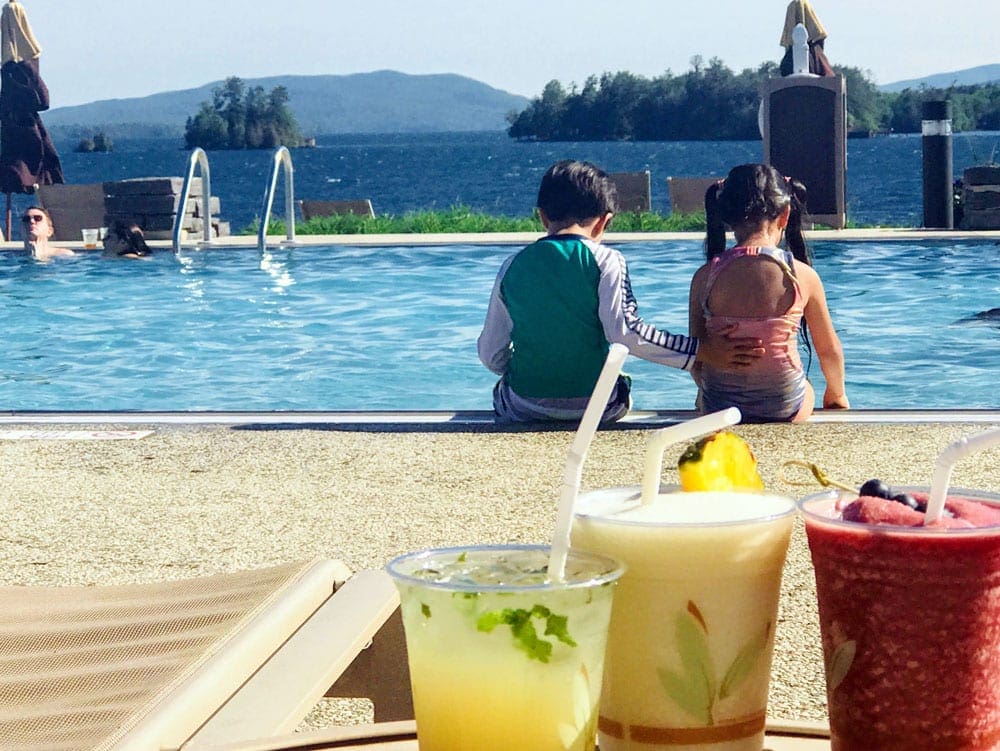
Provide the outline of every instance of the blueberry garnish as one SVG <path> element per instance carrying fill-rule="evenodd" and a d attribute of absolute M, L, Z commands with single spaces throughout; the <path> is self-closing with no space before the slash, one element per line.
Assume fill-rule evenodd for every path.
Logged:
<path fill-rule="evenodd" d="M 926 511 L 926 505 L 918 502 L 915 497 L 908 493 L 903 492 L 893 495 L 890 500 L 900 503 L 915 511 L 922 512 Z"/>
<path fill-rule="evenodd" d="M 892 495 L 890 487 L 884 482 L 878 479 L 870 479 L 863 484 L 859 491 L 859 496 L 868 496 L 886 499 L 890 499 Z"/>

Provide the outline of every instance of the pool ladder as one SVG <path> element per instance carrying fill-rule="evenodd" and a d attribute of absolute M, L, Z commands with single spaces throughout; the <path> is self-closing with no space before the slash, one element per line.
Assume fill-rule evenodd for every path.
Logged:
<path fill-rule="evenodd" d="M 267 229 L 270 219 L 279 170 L 284 168 L 285 186 L 285 208 L 287 232 L 286 239 L 281 245 L 287 246 L 295 243 L 294 169 L 290 153 L 287 147 L 281 146 L 274 152 L 271 176 L 264 198 L 263 210 L 258 233 L 258 248 L 262 253 L 266 250 L 267 236 Z M 180 253 L 184 217 L 196 168 L 200 168 L 203 186 L 202 203 L 202 214 L 204 223 L 203 238 L 198 247 L 212 246 L 212 232 L 210 207 L 211 195 L 210 169 L 207 154 L 202 148 L 196 147 L 191 153 L 174 222 L 172 237 L 174 253 Z"/>
<path fill-rule="evenodd" d="M 271 176 L 265 195 L 262 214 L 258 231 L 258 250 L 262 253 L 266 252 L 267 240 L 267 233 L 279 171 L 282 167 L 284 171 L 286 233 L 286 240 L 281 243 L 282 246 L 295 245 L 295 212 L 294 189 L 294 170 L 290 153 L 287 147 L 281 146 L 274 152 Z"/>
<path fill-rule="evenodd" d="M 201 147 L 196 147 L 190 155 L 188 167 L 183 184 L 180 200 L 175 215 L 172 236 L 173 251 L 176 255 L 180 250 L 184 219 L 196 167 L 200 167 L 202 179 L 202 207 L 201 214 L 204 225 L 203 230 L 203 240 L 197 247 L 211 246 L 212 242 L 212 231 L 210 206 L 211 198 L 211 185 L 210 170 L 206 152 Z"/>

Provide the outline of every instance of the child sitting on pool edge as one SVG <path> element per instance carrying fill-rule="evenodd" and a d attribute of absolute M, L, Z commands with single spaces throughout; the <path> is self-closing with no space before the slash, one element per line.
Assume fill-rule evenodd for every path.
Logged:
<path fill-rule="evenodd" d="M 745 422 L 796 421 L 806 420 L 814 410 L 815 395 L 798 354 L 799 329 L 808 348 L 810 331 L 826 382 L 823 406 L 829 409 L 846 409 L 850 406 L 846 394 L 844 360 L 841 344 L 833 326 L 820 276 L 812 267 L 802 232 L 802 217 L 805 212 L 806 188 L 800 182 L 783 176 L 772 167 L 758 163 L 734 167 L 725 180 L 709 187 L 705 199 L 707 223 L 706 250 L 708 261 L 693 276 L 689 299 L 689 326 L 695 336 L 723 329 L 762 338 L 767 354 L 750 367 L 738 369 L 707 363 L 691 371 L 699 387 L 697 406 L 704 414 L 733 406 L 740 408 Z M 736 246 L 726 249 L 726 225 L 734 232 Z M 788 250 L 778 249 L 784 235 Z"/>
<path fill-rule="evenodd" d="M 547 235 L 504 261 L 493 286 L 484 327 L 478 341 L 478 357 L 489 370 L 501 376 L 493 391 L 494 410 L 499 421 L 580 420 L 593 390 L 612 342 L 622 343 L 634 356 L 672 367 L 689 370 L 697 360 L 734 368 L 745 367 L 764 353 L 760 341 L 754 338 L 732 339 L 723 332 L 705 341 L 657 330 L 639 317 L 624 256 L 600 242 L 616 210 L 615 185 L 608 175 L 591 163 L 566 160 L 551 166 L 542 179 L 536 204 Z M 614 422 L 626 414 L 631 406 L 630 378 L 620 375 L 601 421 Z"/>

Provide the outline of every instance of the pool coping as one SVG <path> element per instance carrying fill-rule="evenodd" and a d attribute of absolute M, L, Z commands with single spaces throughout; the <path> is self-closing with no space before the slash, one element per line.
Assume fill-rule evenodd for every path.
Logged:
<path fill-rule="evenodd" d="M 373 426 L 410 428 L 423 426 L 496 428 L 503 430 L 544 429 L 574 429 L 576 423 L 556 424 L 497 425 L 492 411 L 472 410 L 283 411 L 9 411 L 0 411 L 0 425 L 154 425 L 237 426 L 241 425 L 272 426 Z M 817 410 L 809 420 L 816 424 L 961 424 L 1000 423 L 1000 410 L 984 409 L 930 409 L 920 410 Z M 654 428 L 691 419 L 699 414 L 692 410 L 634 410 L 619 422 L 616 427 Z"/>
<path fill-rule="evenodd" d="M 478 245 L 520 246 L 532 242 L 540 236 L 541 232 L 510 232 L 506 233 L 434 233 L 322 235 L 297 235 L 294 244 L 289 244 L 284 236 L 273 235 L 268 237 L 268 249 L 288 247 L 340 246 L 363 247 Z M 869 229 L 809 230 L 805 234 L 809 241 L 927 241 L 974 240 L 1000 242 L 1000 230 L 943 230 L 920 228 L 867 228 Z M 704 241 L 704 232 L 609 232 L 604 239 L 608 244 L 642 242 L 677 241 Z M 233 235 L 212 240 L 207 246 L 197 238 L 189 238 L 182 242 L 182 252 L 207 248 L 228 249 L 257 248 L 256 236 Z M 0 251 L 15 251 L 24 249 L 21 242 L 0 242 Z M 58 247 L 68 247 L 81 252 L 100 252 L 96 251 L 83 251 L 78 241 L 52 243 Z M 170 241 L 153 240 L 148 243 L 153 248 L 168 249 L 173 246 Z"/>

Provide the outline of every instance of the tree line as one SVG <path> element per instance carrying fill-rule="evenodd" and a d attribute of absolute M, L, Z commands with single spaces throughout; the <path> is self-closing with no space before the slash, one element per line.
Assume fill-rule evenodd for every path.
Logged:
<path fill-rule="evenodd" d="M 187 119 L 184 137 L 188 149 L 199 147 L 206 149 L 268 149 L 280 146 L 296 147 L 303 145 L 304 141 L 294 116 L 288 107 L 289 95 L 286 87 L 278 86 L 266 93 L 261 85 L 248 88 L 239 77 L 229 77 L 221 86 L 214 89 L 212 102 L 201 102 L 199 111 Z"/>
<path fill-rule="evenodd" d="M 758 115 L 761 87 L 765 80 L 780 76 L 777 63 L 767 62 L 736 74 L 716 57 L 705 64 L 698 55 L 691 62 L 691 70 L 678 76 L 669 71 L 652 79 L 626 72 L 590 76 L 579 89 L 574 83 L 568 90 L 558 80 L 551 80 L 525 110 L 508 114 L 508 133 L 512 138 L 550 141 L 597 140 L 759 140 Z M 835 71 L 845 78 L 847 93 L 847 126 L 849 131 L 889 131 L 912 134 L 921 131 L 923 101 L 948 99 L 952 103 L 954 130 L 1000 130 L 1000 84 L 953 87 L 946 89 L 923 87 L 895 93 L 880 92 L 868 73 L 854 67 L 834 66 Z"/>

